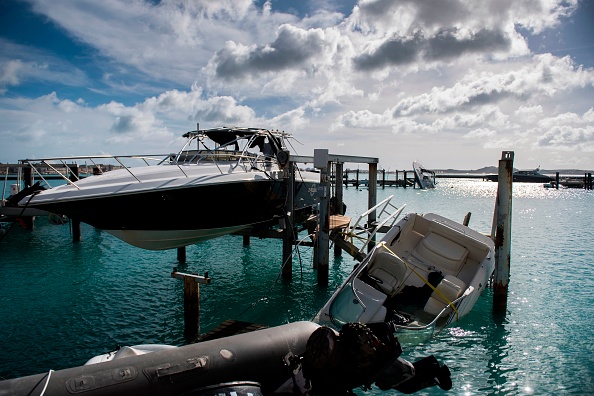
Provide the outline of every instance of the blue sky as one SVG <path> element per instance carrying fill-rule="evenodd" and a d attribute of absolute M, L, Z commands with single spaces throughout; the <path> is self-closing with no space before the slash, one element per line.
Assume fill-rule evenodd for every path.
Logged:
<path fill-rule="evenodd" d="M 201 1 L 142 1 L 0 0 L 0 162 L 15 162 L 19 159 L 104 153 L 117 154 L 169 153 L 181 147 L 180 135 L 199 123 L 202 128 L 230 125 L 283 129 L 295 135 L 302 144 L 295 147 L 300 155 L 311 155 L 314 148 L 327 148 L 333 153 L 378 156 L 382 167 L 408 170 L 415 159 L 432 168 L 476 169 L 496 164 L 503 150 L 514 150 L 516 168 L 565 168 L 594 169 L 594 1 L 519 0 L 509 1 L 431 0 L 291 1 L 239 0 Z"/>

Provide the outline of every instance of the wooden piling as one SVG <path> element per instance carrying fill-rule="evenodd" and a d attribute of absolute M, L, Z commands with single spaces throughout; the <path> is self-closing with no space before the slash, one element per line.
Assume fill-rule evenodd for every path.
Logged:
<path fill-rule="evenodd" d="M 463 225 L 468 227 L 469 223 L 471 216 L 471 212 L 468 212 L 465 216 L 463 221 Z"/>
<path fill-rule="evenodd" d="M 559 189 L 560 179 L 560 173 L 558 172 L 556 172 L 555 180 L 555 185 L 556 189 Z"/>
<path fill-rule="evenodd" d="M 31 166 L 25 166 L 23 169 L 23 173 L 25 188 L 32 186 L 34 181 L 33 174 Z M 34 230 L 34 216 L 24 216 L 19 218 L 22 228 L 29 230 Z"/>
<path fill-rule="evenodd" d="M 341 215 L 345 214 L 343 203 L 343 176 L 342 178 L 343 170 L 343 163 L 335 163 L 335 186 L 336 208 L 337 214 Z M 334 246 L 334 255 L 337 257 L 342 255 L 342 248 L 336 244 Z"/>
<path fill-rule="evenodd" d="M 177 258 L 178 262 L 183 263 L 187 262 L 186 261 L 186 247 L 184 246 L 177 248 Z"/>
<path fill-rule="evenodd" d="M 80 220 L 75 218 L 71 218 L 72 241 L 75 242 L 81 242 L 81 225 Z M 69 164 L 68 167 L 70 173 L 69 178 L 72 182 L 76 183 L 79 179 L 79 169 L 78 164 L 74 163 L 75 164 Z"/>
<path fill-rule="evenodd" d="M 170 278 L 180 279 L 184 281 L 184 336 L 188 342 L 192 342 L 196 340 L 200 333 L 200 284 L 210 284 L 212 279 L 208 277 L 208 273 L 207 271 L 203 277 L 196 274 L 190 274 L 179 272 L 174 268 Z"/>
<path fill-rule="evenodd" d="M 377 163 L 369 163 L 369 169 L 368 192 L 368 208 L 373 208 L 377 203 Z M 368 227 L 371 228 L 376 223 L 377 219 L 377 215 L 376 211 L 371 211 L 368 216 Z M 373 235 L 367 247 L 369 252 L 374 248 L 376 239 L 375 240 L 375 235 Z"/>
<path fill-rule="evenodd" d="M 294 229 L 294 181 L 295 177 L 294 166 L 294 162 L 290 161 L 287 166 L 285 173 L 284 188 L 286 196 L 286 209 L 289 213 L 286 213 L 285 224 L 283 230 L 283 239 L 282 270 L 282 275 L 283 279 L 290 280 L 292 277 L 292 266 L 294 239 L 295 232 Z"/>
<path fill-rule="evenodd" d="M 504 151 L 499 162 L 498 181 L 498 186 L 493 225 L 491 235 L 495 243 L 495 267 L 493 277 L 493 286 L 494 290 L 493 301 L 493 311 L 498 314 L 505 313 L 507 306 L 507 301 L 511 259 L 511 226 L 512 204 L 513 178 L 513 165 L 514 151 Z"/>
<path fill-rule="evenodd" d="M 328 255 L 329 247 L 329 226 L 328 203 L 328 194 L 329 180 L 328 176 L 329 154 L 327 149 L 314 149 L 314 167 L 320 170 L 320 192 L 319 197 L 320 203 L 318 229 L 317 233 L 314 256 L 314 265 L 317 269 L 318 286 L 328 286 L 329 268 L 329 259 Z"/>

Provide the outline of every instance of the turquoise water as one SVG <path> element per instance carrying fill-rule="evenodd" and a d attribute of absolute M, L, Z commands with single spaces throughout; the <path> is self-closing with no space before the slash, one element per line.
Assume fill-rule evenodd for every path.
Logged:
<path fill-rule="evenodd" d="M 229 236 L 187 247 L 187 264 L 178 265 L 175 251 L 151 252 L 129 246 L 106 233 L 82 224 L 82 243 L 72 243 L 68 225 L 52 227 L 45 218 L 37 218 L 34 231 L 26 231 L 15 225 L 0 243 L 0 377 L 10 378 L 80 365 L 92 356 L 112 350 L 118 345 L 153 343 L 183 344 L 182 281 L 170 278 L 171 268 L 200 273 L 209 272 L 213 284 L 201 287 L 201 330 L 205 332 L 229 318 L 271 325 L 311 318 L 350 271 L 355 262 L 346 253 L 340 258 L 331 257 L 329 288 L 316 286 L 316 272 L 311 268 L 312 250 L 303 246 L 293 262 L 294 277 L 290 283 L 279 278 L 282 247 L 280 241 L 252 239 L 250 247 L 242 246 L 242 237 Z M 403 357 L 412 360 L 431 354 L 452 368 L 453 388 L 448 394 L 535 394 L 594 394 L 594 305 L 593 226 L 594 192 L 581 190 L 546 190 L 541 185 L 516 183 L 514 187 L 512 233 L 512 261 L 507 314 L 496 318 L 491 311 L 492 291 L 486 290 L 470 315 L 427 342 L 405 349 Z M 434 212 L 459 221 L 471 211 L 470 226 L 482 232 L 490 232 L 496 184 L 474 180 L 442 179 L 434 191 L 394 188 L 378 190 L 378 201 L 393 193 L 396 205 L 407 203 L 406 212 Z M 344 191 L 348 214 L 354 217 L 367 208 L 367 191 L 350 187 Z M 446 394 L 438 389 L 430 389 L 425 394 Z M 380 395 L 380 390 L 356 393 Z"/>

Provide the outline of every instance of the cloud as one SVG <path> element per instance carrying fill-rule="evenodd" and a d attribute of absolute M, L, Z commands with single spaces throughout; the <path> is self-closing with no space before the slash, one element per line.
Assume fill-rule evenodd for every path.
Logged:
<path fill-rule="evenodd" d="M 542 118 L 535 129 L 539 132 L 535 142 L 535 147 L 539 147 L 567 151 L 573 151 L 594 152 L 594 108 L 591 108 L 581 115 L 571 112 L 559 114 L 553 117 Z"/>
<path fill-rule="evenodd" d="M 419 62 L 446 61 L 460 57 L 466 54 L 474 53 L 489 56 L 498 51 L 508 51 L 511 46 L 511 39 L 502 31 L 482 29 L 476 32 L 468 32 L 463 34 L 461 29 L 441 29 L 434 36 L 426 37 L 419 33 L 409 37 L 393 37 L 382 42 L 374 48 L 369 48 L 361 55 L 354 58 L 355 67 L 360 70 L 373 70 L 393 66 L 405 65 Z"/>
<path fill-rule="evenodd" d="M 60 99 L 55 92 L 35 99 L 23 99 L 4 98 L 0 100 L 0 117 L 3 121 L 3 128 L 0 132 L 0 138 L 3 142 L 3 147 L 19 158 L 31 156 L 39 157 L 61 155 L 75 155 L 70 151 L 76 146 L 76 154 L 101 152 L 130 153 L 137 154 L 139 150 L 137 146 L 140 142 L 147 152 L 161 152 L 167 147 L 179 142 L 179 136 L 198 122 L 202 122 L 201 127 L 211 127 L 225 125 L 248 125 L 261 124 L 251 108 L 239 104 L 231 97 L 203 97 L 203 92 L 198 86 L 188 91 L 171 90 L 156 97 L 148 98 L 143 102 L 130 106 L 114 101 L 94 107 L 89 106 L 82 101 L 76 102 L 66 99 Z M 46 145 L 51 138 L 52 146 Z"/>
<path fill-rule="evenodd" d="M 468 161 L 484 161 L 486 151 L 517 144 L 549 154 L 573 147 L 585 154 L 590 137 L 588 102 L 594 92 L 594 69 L 576 64 L 571 58 L 529 53 L 530 34 L 558 32 L 553 29 L 578 7 L 577 0 L 487 0 L 479 3 L 462 0 L 359 0 L 354 8 L 331 0 L 303 3 L 281 10 L 286 4 L 273 1 L 230 0 L 189 2 L 173 0 L 81 2 L 29 0 L 35 12 L 75 42 L 87 58 L 80 62 L 70 61 L 49 47 L 41 49 L 0 38 L 0 112 L 3 150 L 38 154 L 77 146 L 77 151 L 138 152 L 133 145 L 141 141 L 144 153 L 178 144 L 178 135 L 200 121 L 201 126 L 244 125 L 279 128 L 305 136 L 305 143 L 335 147 L 339 134 L 345 151 L 385 152 L 393 162 L 401 159 L 392 153 L 402 148 L 406 155 L 419 147 L 446 161 L 446 149 L 466 144 Z M 56 140 L 63 146 L 38 145 L 40 141 Z"/>
<path fill-rule="evenodd" d="M 225 49 L 218 51 L 210 61 L 217 77 L 222 79 L 233 78 L 239 78 L 252 74 L 272 72 L 292 68 L 301 68 L 317 54 L 323 51 L 324 43 L 324 35 L 322 29 L 311 29 L 307 31 L 288 25 L 284 25 L 279 28 L 276 40 L 268 45 L 247 47 L 228 42 Z"/>
<path fill-rule="evenodd" d="M 3 50 L 0 54 L 0 93 L 5 92 L 8 87 L 21 85 L 24 81 L 28 81 L 50 83 L 58 83 L 70 86 L 79 86 L 88 83 L 88 78 L 84 72 L 69 62 L 45 51 L 32 47 L 18 44 L 5 39 L 0 38 L 0 46 Z"/>

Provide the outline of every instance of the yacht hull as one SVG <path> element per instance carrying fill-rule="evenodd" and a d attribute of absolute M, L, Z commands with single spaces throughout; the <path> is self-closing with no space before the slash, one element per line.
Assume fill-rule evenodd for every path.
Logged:
<path fill-rule="evenodd" d="M 164 181 L 126 184 L 103 191 L 101 187 L 78 190 L 72 186 L 46 191 L 32 198 L 28 206 L 67 216 L 106 231 L 129 244 L 148 250 L 162 250 L 184 246 L 238 231 L 252 225 L 270 221 L 276 216 L 284 216 L 285 196 L 282 179 L 265 178 L 255 173 L 241 178 L 231 175 L 214 176 L 198 180 L 193 178 L 185 179 L 185 183 L 180 184 L 178 179 Z M 295 208 L 300 209 L 310 208 L 314 203 L 317 190 L 316 181 L 298 181 L 295 186 Z M 84 187 L 86 183 L 80 182 L 80 186 Z"/>
<path fill-rule="evenodd" d="M 287 182 L 287 167 L 290 155 L 284 142 L 292 136 L 282 132 L 253 128 L 230 128 L 225 127 L 186 132 L 183 136 L 188 139 L 181 151 L 166 156 L 155 166 L 126 166 L 119 157 L 100 157 L 119 162 L 118 169 L 102 173 L 100 165 L 95 166 L 93 172 L 101 173 L 81 180 L 67 172 L 59 175 L 70 182 L 66 185 L 43 191 L 33 191 L 19 202 L 23 211 L 33 208 L 66 216 L 106 231 L 132 245 L 151 250 L 159 250 L 179 247 L 235 232 L 252 225 L 271 222 L 275 217 L 284 217 L 288 212 L 311 208 L 317 203 L 319 174 L 308 172 L 297 172 L 291 189 Z M 67 162 L 81 157 L 72 157 L 68 159 L 43 159 L 41 164 L 59 173 L 49 162 L 58 161 L 65 167 Z M 143 156 L 128 156 L 137 160 L 141 159 L 147 164 L 156 158 Z M 293 192 L 292 200 L 288 199 L 289 190 Z M 24 161 L 33 167 L 33 160 Z M 195 142 L 196 148 L 190 148 Z"/>

